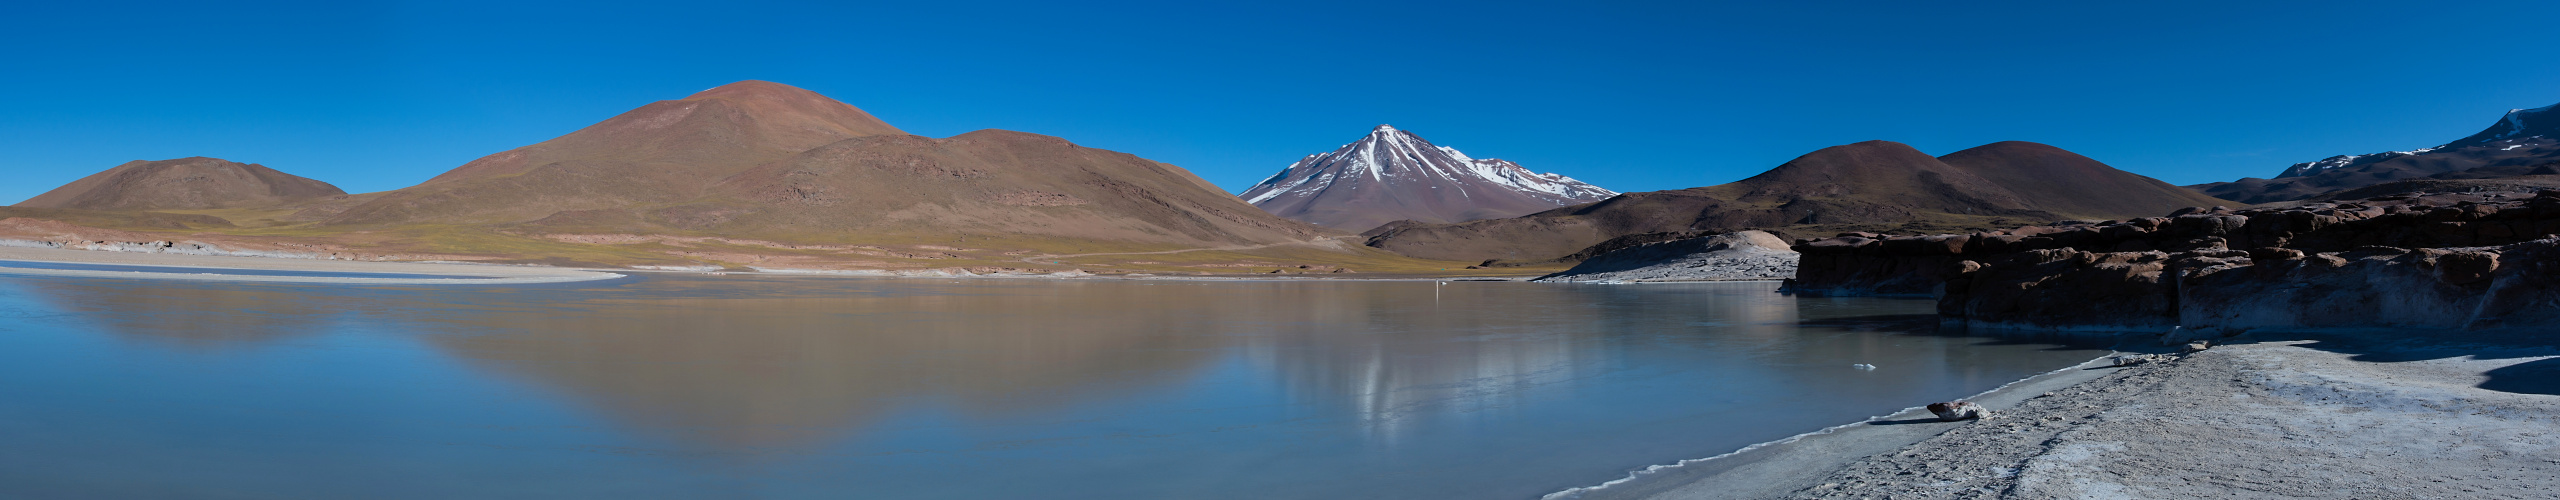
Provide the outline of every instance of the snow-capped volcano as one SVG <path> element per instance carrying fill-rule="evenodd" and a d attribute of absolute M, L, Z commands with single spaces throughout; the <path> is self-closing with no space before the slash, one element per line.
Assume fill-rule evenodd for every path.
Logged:
<path fill-rule="evenodd" d="M 1327 227 L 1359 231 L 1397 220 L 1443 223 L 1524 215 L 1554 208 L 1602 200 L 1619 193 L 1559 175 L 1536 173 L 1508 160 L 1474 159 L 1455 149 L 1435 145 L 1410 132 L 1381 124 L 1361 139 L 1327 153 L 1307 156 L 1241 194 L 1251 204 L 1274 214 Z"/>
<path fill-rule="evenodd" d="M 2476 134 L 2439 146 L 2408 151 L 2397 151 L 2358 155 L 2340 155 L 2312 162 L 2299 163 L 2289 167 L 2275 178 L 2301 177 L 2347 167 L 2364 165 L 2409 156 L 2422 155 L 2438 151 L 2488 145 L 2499 145 L 2501 152 L 2522 148 L 2524 144 L 2550 138 L 2560 138 L 2560 112 L 2554 112 L 2560 104 L 2529 109 L 2512 109 L 2493 125 Z"/>
<path fill-rule="evenodd" d="M 2489 167 L 2527 167 L 2560 160 L 2560 104 L 2535 108 L 2509 110 L 2496 122 L 2479 132 L 2438 146 L 2413 150 L 2337 156 L 2291 165 L 2273 179 L 2248 178 L 2237 181 L 2189 186 L 2217 197 L 2247 203 L 2259 203 L 2299 199 L 2331 191 L 2363 187 L 2384 182 L 2441 175 Z"/>

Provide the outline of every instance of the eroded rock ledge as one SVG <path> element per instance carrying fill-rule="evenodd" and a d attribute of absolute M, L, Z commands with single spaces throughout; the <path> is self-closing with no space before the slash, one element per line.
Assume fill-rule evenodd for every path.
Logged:
<path fill-rule="evenodd" d="M 1787 291 L 1810 294 L 1928 295 L 1937 297 L 1940 316 L 1975 327 L 2103 330 L 2196 329 L 2404 327 L 2473 329 L 2560 324 L 2560 232 L 2560 190 L 2532 194 L 2435 194 L 2245 210 L 2189 208 L 2166 217 L 2029 227 L 1977 234 L 1894 237 L 1855 233 L 1794 244 L 1802 262 Z"/>

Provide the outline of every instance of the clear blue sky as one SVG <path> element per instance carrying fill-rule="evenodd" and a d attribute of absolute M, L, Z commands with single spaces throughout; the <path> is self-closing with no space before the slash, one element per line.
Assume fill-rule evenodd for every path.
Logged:
<path fill-rule="evenodd" d="M 2046 142 L 2179 185 L 2274 174 L 2287 164 L 2333 155 L 2431 146 L 2481 130 L 2507 109 L 2560 103 L 2560 66 L 2547 62 L 2558 2 L 2252 4 L 2226 1 L 2189 3 L 1923 2 L 1548 3 L 1178 2 L 1143 4 L 908 2 L 868 5 L 726 2 L 561 4 L 444 2 L 231 5 L 58 2 L 15 4 L 0 22 L 0 90 L 17 97 L 0 114 L 0 198 L 12 202 L 127 160 L 209 156 L 263 164 L 363 192 L 402 188 L 484 155 L 548 139 L 647 103 L 746 78 L 792 83 L 851 103 L 911 132 L 940 138 L 986 127 L 1035 132 L 1180 165 L 1237 191 L 1304 155 L 1329 150 L 1387 122 L 1479 157 L 1501 157 L 1623 191 L 1671 189 L 1736 181 L 1820 147 L 1872 139 L 1904 141 L 1936 155 L 2003 139 Z"/>

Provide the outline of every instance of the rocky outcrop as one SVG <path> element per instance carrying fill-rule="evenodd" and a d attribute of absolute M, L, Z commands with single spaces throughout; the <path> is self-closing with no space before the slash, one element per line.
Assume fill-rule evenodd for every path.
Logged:
<path fill-rule="evenodd" d="M 1758 230 L 1732 233 L 1640 245 L 1608 252 L 1583 261 L 1572 269 L 1538 278 L 1534 281 L 1557 282 L 1705 281 L 1756 280 L 1784 279 L 1797 273 L 1797 253 L 1789 249 L 1786 242 L 1771 234 Z"/>
<path fill-rule="evenodd" d="M 1787 289 L 1797 293 L 1933 295 L 1941 317 L 1977 327 L 2115 330 L 2165 329 L 2172 326 L 2201 329 L 2396 327 L 2473 328 L 2543 325 L 2560 319 L 2560 260 L 2560 191 L 2545 191 L 2529 197 L 2504 194 L 2437 194 L 2247 210 L 2191 208 L 2165 217 L 2033 227 L 1977 234 L 1887 237 L 1862 233 L 1796 243 L 1803 265 Z"/>
<path fill-rule="evenodd" d="M 2560 243 L 2560 237 L 2494 247 L 2400 249 L 2377 247 L 2341 252 L 2296 255 L 2291 252 L 2269 252 L 2256 259 L 2240 256 L 2196 260 L 2179 273 L 2178 323 L 2229 330 L 2259 328 L 2343 328 L 2388 327 L 2450 329 L 2479 329 L 2560 325 Z"/>

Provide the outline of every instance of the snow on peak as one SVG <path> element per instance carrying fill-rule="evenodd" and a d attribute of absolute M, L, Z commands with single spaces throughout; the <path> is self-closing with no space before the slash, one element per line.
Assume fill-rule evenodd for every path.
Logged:
<path fill-rule="evenodd" d="M 2516 136 L 2525 133 L 2528 129 L 2528 125 L 2525 119 L 2527 115 L 2537 115 L 2560 106 L 2560 103 L 2537 108 L 2525 109 L 2512 109 L 2502 117 L 2501 123 L 2506 129 L 2489 139 L 2493 140 Z"/>
<path fill-rule="evenodd" d="M 2328 171 L 2370 164 L 2407 156 L 2427 154 L 2443 150 L 2491 145 L 2502 140 L 2512 141 L 2531 132 L 2544 132 L 2548 130 L 2536 130 L 2528 127 L 2537 125 L 2547 128 L 2551 126 L 2542 114 L 2560 107 L 2560 103 L 2531 109 L 2511 109 L 2486 130 L 2472 136 L 2434 147 L 2405 151 L 2394 151 L 2357 155 L 2341 155 L 2310 162 L 2297 163 L 2288 168 L 2276 178 L 2308 176 Z M 2533 118 L 2534 123 L 2528 123 L 2527 117 Z M 2512 150 L 2516 147 L 2508 147 L 2500 151 Z M 2536 135 L 2528 138 L 2540 138 Z"/>
<path fill-rule="evenodd" d="M 1410 132 L 1381 123 L 1363 138 L 1327 153 L 1308 156 L 1290 165 L 1278 174 L 1248 189 L 1243 195 L 1249 203 L 1259 204 L 1289 195 L 1312 196 L 1334 187 L 1335 181 L 1363 178 L 1378 184 L 1451 185 L 1461 196 L 1472 197 L 1468 188 L 1496 188 L 1526 194 L 1561 206 L 1605 199 L 1618 193 L 1556 174 L 1538 174 L 1507 160 L 1473 158 L 1454 148 L 1438 146 Z"/>

